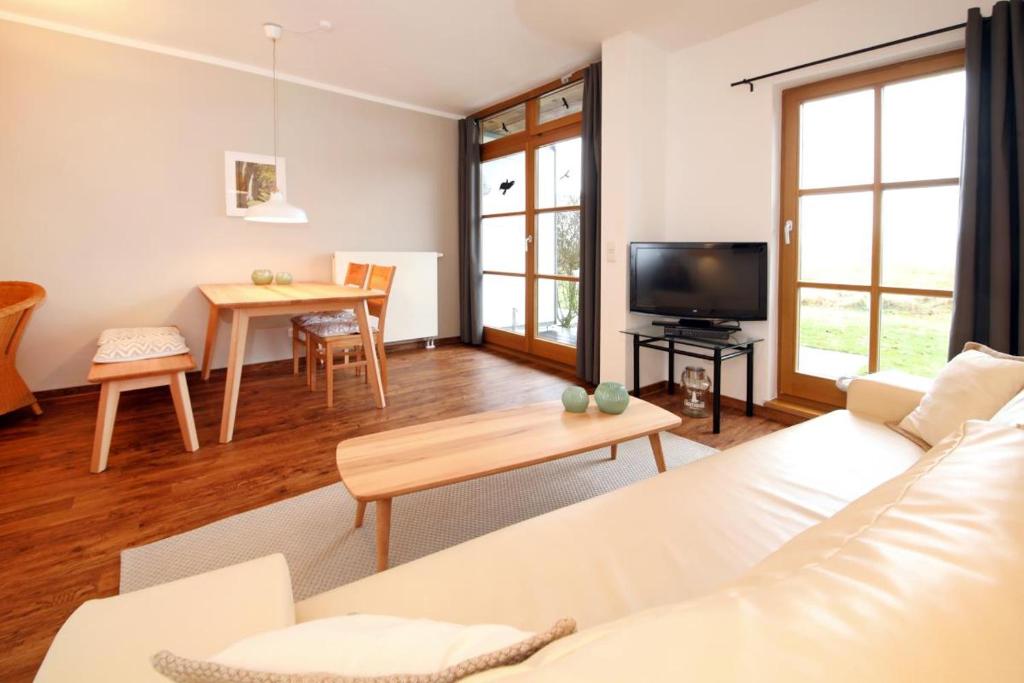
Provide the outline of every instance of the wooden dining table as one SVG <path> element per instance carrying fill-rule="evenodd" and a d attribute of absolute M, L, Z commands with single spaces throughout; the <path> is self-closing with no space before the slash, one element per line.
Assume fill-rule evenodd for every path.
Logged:
<path fill-rule="evenodd" d="M 219 442 L 224 443 L 232 442 L 249 323 L 252 318 L 345 310 L 352 309 L 358 321 L 370 388 L 377 408 L 386 407 L 386 398 L 380 376 L 380 367 L 369 321 L 366 301 L 386 295 L 382 291 L 325 283 L 310 282 L 285 285 L 221 284 L 205 284 L 198 287 L 208 302 L 210 309 L 202 365 L 202 378 L 209 380 L 211 359 L 216 338 L 221 310 L 231 310 L 231 336 Z"/>

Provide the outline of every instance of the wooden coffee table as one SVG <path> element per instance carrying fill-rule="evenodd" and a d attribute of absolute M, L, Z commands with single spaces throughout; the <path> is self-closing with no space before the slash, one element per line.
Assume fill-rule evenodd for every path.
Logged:
<path fill-rule="evenodd" d="M 643 400 L 633 397 L 622 415 L 602 414 L 592 402 L 587 412 L 576 414 L 565 412 L 560 401 L 552 401 L 449 419 L 341 441 L 337 448 L 337 465 L 342 482 L 357 502 L 355 526 L 361 528 L 367 502 L 376 502 L 376 543 L 377 571 L 386 569 L 388 564 L 391 505 L 394 497 L 550 461 L 611 445 L 611 459 L 616 459 L 616 444 L 648 435 L 658 471 L 665 472 L 665 466 L 659 433 L 682 424 L 678 416 Z"/>

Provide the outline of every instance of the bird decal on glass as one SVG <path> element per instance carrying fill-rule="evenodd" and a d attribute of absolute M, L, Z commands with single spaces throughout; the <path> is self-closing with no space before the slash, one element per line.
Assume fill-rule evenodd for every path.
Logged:
<path fill-rule="evenodd" d="M 569 179 L 570 175 L 571 169 L 570 170 L 566 170 L 564 174 L 560 176 L 560 179 L 565 180 L 565 179 Z"/>
<path fill-rule="evenodd" d="M 570 109 L 570 105 L 565 97 L 562 97 L 561 100 L 563 105 L 565 109 Z"/>
<path fill-rule="evenodd" d="M 516 181 L 507 179 L 499 185 L 499 189 L 502 195 L 506 195 L 508 190 L 510 190 L 514 185 Z"/>

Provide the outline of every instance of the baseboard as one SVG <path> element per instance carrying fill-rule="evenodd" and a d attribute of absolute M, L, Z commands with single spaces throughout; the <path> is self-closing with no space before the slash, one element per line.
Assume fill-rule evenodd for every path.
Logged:
<path fill-rule="evenodd" d="M 774 399 L 763 405 L 754 403 L 754 415 L 786 425 L 797 424 L 817 416 L 817 414 L 799 413 L 782 410 L 773 405 L 778 399 Z M 668 390 L 668 380 L 662 380 L 652 384 L 641 386 L 638 392 L 639 397 Z M 722 394 L 721 399 L 721 405 L 740 411 L 745 411 L 747 401 Z M 682 401 L 682 386 L 676 383 L 676 391 Z"/>
<path fill-rule="evenodd" d="M 100 384 L 86 384 L 76 386 L 33 392 L 37 401 L 44 401 L 90 394 L 98 393 L 100 389 Z M 407 352 L 417 350 L 423 350 L 424 339 L 387 343 L 385 345 L 386 352 L 390 354 Z M 279 366 L 287 366 L 290 370 L 292 363 L 291 358 L 277 360 L 243 364 L 244 372 L 257 372 L 269 370 Z M 435 338 L 435 346 L 446 346 L 462 343 L 458 337 Z M 225 368 L 219 368 L 211 371 L 211 382 L 216 374 L 224 374 Z M 186 374 L 192 379 L 200 374 L 200 368 Z"/>

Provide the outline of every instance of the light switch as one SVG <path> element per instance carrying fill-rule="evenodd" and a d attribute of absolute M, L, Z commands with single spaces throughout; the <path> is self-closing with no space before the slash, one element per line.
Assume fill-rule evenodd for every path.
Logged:
<path fill-rule="evenodd" d="M 609 263 L 615 263 L 617 260 L 617 252 L 615 243 L 612 241 L 608 241 L 606 244 L 606 261 Z"/>

